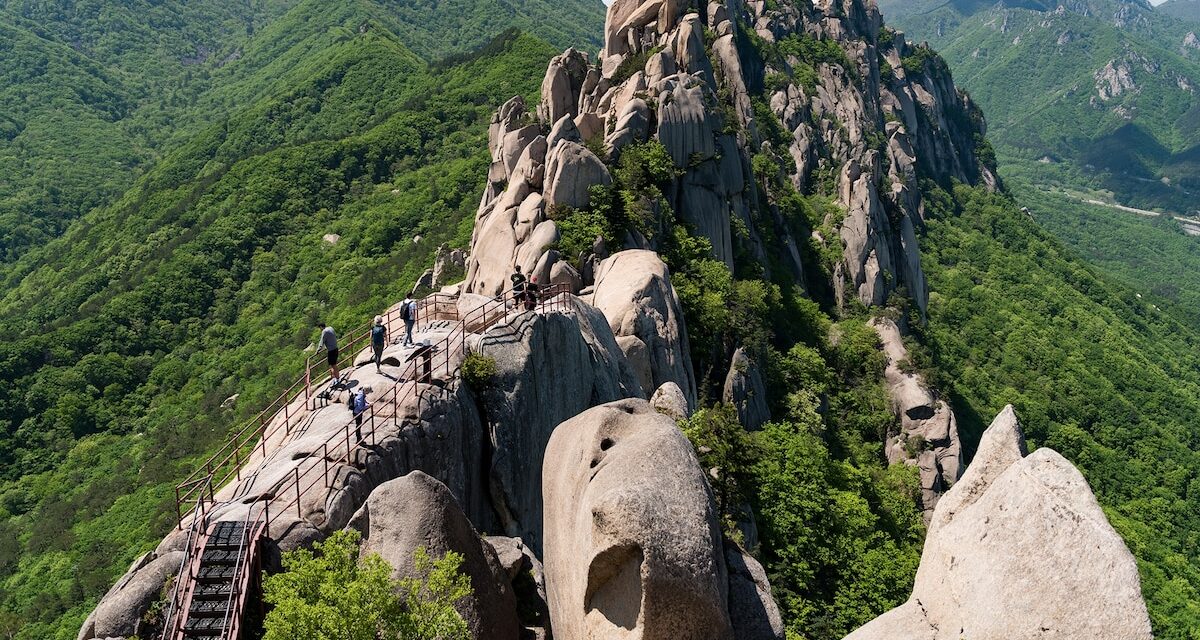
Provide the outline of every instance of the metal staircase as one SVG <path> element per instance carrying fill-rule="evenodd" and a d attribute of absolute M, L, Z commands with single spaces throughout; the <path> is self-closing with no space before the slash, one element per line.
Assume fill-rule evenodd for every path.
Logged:
<path fill-rule="evenodd" d="M 261 602 L 259 595 L 267 516 L 263 510 L 256 519 L 249 515 L 242 521 L 218 521 L 210 523 L 205 515 L 206 507 L 200 505 L 189 538 L 189 543 L 169 608 L 162 636 L 163 640 L 239 640 L 252 621 L 247 618 L 250 601 Z"/>
<path fill-rule="evenodd" d="M 263 550 L 273 519 L 293 511 L 301 518 L 301 499 L 311 491 L 330 487 L 329 469 L 351 464 L 357 449 L 368 445 L 352 419 L 318 447 L 325 464 L 284 476 L 259 500 L 252 503 L 243 521 L 212 521 L 213 516 L 233 503 L 218 501 L 213 488 L 242 479 L 242 462 L 256 450 L 264 461 L 281 445 L 277 442 L 269 451 L 267 442 L 280 431 L 289 435 L 293 427 L 311 413 L 318 368 L 310 360 L 302 378 L 257 417 L 235 434 L 229 443 L 176 488 L 176 505 L 179 527 L 189 531 L 188 541 L 165 620 L 162 640 L 239 640 L 248 627 L 247 608 L 256 601 L 262 611 L 260 594 Z M 418 304 L 425 330 L 450 330 L 447 335 L 425 349 L 423 358 L 410 359 L 398 382 L 379 396 L 364 419 L 364 428 L 374 444 L 376 420 L 399 420 L 401 405 L 439 377 L 449 378 L 455 374 L 455 356 L 467 352 L 467 334 L 483 331 L 521 311 L 509 305 L 510 291 L 488 300 L 461 317 L 453 300 L 435 294 Z M 542 313 L 567 309 L 570 288 L 560 284 L 544 287 L 535 308 Z M 355 349 L 365 343 L 366 331 L 354 332 L 342 361 L 348 366 L 353 363 Z M 384 319 L 390 331 L 398 312 L 389 309 Z"/>

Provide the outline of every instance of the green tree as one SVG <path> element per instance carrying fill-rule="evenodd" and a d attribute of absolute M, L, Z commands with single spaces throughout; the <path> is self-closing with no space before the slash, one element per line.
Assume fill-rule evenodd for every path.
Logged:
<path fill-rule="evenodd" d="M 291 640 L 297 638 L 312 640 L 464 640 L 470 636 L 466 624 L 453 605 L 470 594 L 470 578 L 458 572 L 463 556 L 452 552 L 437 560 L 432 560 L 423 547 L 417 549 L 414 558 L 419 578 L 391 579 L 392 568 L 377 553 L 359 558 L 359 534 L 343 531 L 316 545 L 316 553 L 303 549 L 287 553 L 283 557 L 284 572 L 270 577 L 264 582 L 264 598 L 273 608 L 264 621 L 265 640 Z"/>

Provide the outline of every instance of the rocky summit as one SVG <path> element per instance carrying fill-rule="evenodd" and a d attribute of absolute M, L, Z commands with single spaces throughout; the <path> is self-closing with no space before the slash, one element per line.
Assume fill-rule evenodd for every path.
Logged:
<path fill-rule="evenodd" d="M 260 425 L 262 437 L 239 444 L 221 485 L 109 591 L 78 633 L 81 640 L 163 633 L 152 625 L 165 590 L 193 595 L 207 556 L 194 546 L 208 525 L 261 521 L 270 554 L 308 548 L 348 528 L 360 533 L 362 556 L 380 555 L 398 578 L 420 578 L 412 559 L 417 550 L 459 554 L 471 593 L 453 605 L 473 639 L 780 640 L 801 633 L 849 639 L 1150 638 L 1151 628 L 1134 559 L 1076 468 L 1048 447 L 1029 453 L 1013 409 L 1002 412 L 968 457 L 965 430 L 932 376 L 914 366 L 932 301 L 919 246 L 943 183 L 999 198 L 1003 188 L 983 150 L 986 131 L 981 114 L 935 53 L 885 26 L 873 0 L 755 1 L 613 0 L 598 57 L 572 48 L 550 59 L 535 102 L 517 95 L 498 108 L 487 130 L 488 166 L 466 256 L 441 249 L 423 291 L 460 272 L 462 279 L 419 301 L 414 346 L 398 340 L 400 308 L 385 311 L 392 337 L 378 357 L 355 344 L 343 383 L 311 378 Z M 841 570 L 863 581 L 884 575 L 883 598 L 864 598 Z M 345 404 L 360 388 L 371 409 L 357 422 Z M 776 326 L 763 329 L 751 309 L 778 307 Z M 839 548 L 821 546 L 840 529 L 857 532 Z M 799 338 L 778 348 L 790 324 Z M 852 430 L 837 415 L 861 417 Z"/>

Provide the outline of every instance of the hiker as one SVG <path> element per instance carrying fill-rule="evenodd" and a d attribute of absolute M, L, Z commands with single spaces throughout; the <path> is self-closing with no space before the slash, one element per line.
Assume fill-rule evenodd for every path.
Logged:
<path fill-rule="evenodd" d="M 527 284 L 524 289 L 525 295 L 524 294 L 525 310 L 528 311 L 535 311 L 538 300 L 538 296 L 539 286 L 537 277 L 535 275 Z"/>
<path fill-rule="evenodd" d="M 406 331 L 403 346 L 409 346 L 414 344 L 412 333 L 416 318 L 416 302 L 408 296 L 402 302 L 400 308 L 400 317 L 404 322 Z"/>
<path fill-rule="evenodd" d="M 369 388 L 360 388 L 349 395 L 347 403 L 354 417 L 356 428 L 356 440 L 362 441 L 362 437 L 361 428 L 363 415 L 369 406 L 367 399 L 367 394 L 372 390 Z"/>
<path fill-rule="evenodd" d="M 333 328 L 322 322 L 319 325 L 321 332 L 318 348 L 318 352 L 323 349 L 327 351 L 327 359 L 333 384 L 338 385 L 340 378 L 340 372 L 338 368 L 338 357 L 339 353 L 336 333 Z"/>
<path fill-rule="evenodd" d="M 521 266 L 517 265 L 514 272 L 510 277 L 512 284 L 512 290 L 514 307 L 522 302 L 527 282 L 526 276 L 522 272 Z"/>
<path fill-rule="evenodd" d="M 377 373 L 381 373 L 381 367 L 382 357 L 386 342 L 387 336 L 387 329 L 384 325 L 382 316 L 376 315 L 370 333 L 372 347 L 374 356 L 373 358 L 376 365 Z"/>

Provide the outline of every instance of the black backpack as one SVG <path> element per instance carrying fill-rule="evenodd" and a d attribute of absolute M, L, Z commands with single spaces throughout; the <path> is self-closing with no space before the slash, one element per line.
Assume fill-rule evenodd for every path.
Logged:
<path fill-rule="evenodd" d="M 400 316 L 403 321 L 408 321 L 413 319 L 413 307 L 415 306 L 415 302 L 411 302 L 406 304 L 403 304 L 400 310 Z"/>

